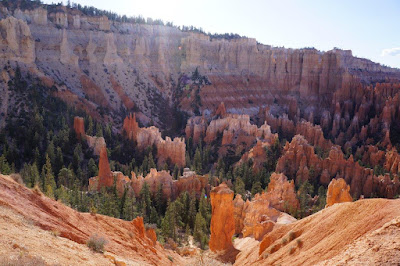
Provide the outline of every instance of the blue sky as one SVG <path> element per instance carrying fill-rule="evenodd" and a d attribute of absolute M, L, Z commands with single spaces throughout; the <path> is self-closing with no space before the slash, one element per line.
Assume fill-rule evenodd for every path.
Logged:
<path fill-rule="evenodd" d="M 302 1 L 288 0 L 273 1 L 265 0 L 142 0 L 71 0 L 71 2 L 94 6 L 100 9 L 110 10 L 123 15 L 157 18 L 167 21 L 172 21 L 176 25 L 191 25 L 203 28 L 206 32 L 219 33 L 231 32 L 255 38 L 261 43 L 292 48 L 313 47 L 325 51 L 337 47 L 344 49 L 351 49 L 356 57 L 364 57 L 389 66 L 400 68 L 400 0 L 384 0 L 380 1 L 364 0 L 338 0 L 334 1 L 318 0 L 306 0 Z M 59 2 L 62 0 L 42 0 L 46 3 Z"/>

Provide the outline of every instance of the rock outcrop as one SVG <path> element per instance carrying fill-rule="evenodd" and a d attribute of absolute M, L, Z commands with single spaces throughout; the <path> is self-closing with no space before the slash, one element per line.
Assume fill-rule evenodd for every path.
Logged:
<path fill-rule="evenodd" d="M 98 156 L 100 156 L 101 150 L 106 147 L 105 139 L 102 137 L 92 136 L 86 135 L 84 125 L 84 119 L 81 117 L 74 117 L 74 122 L 73 126 L 76 136 L 79 140 L 86 140 L 87 143 L 90 148 L 93 149 L 93 153 Z"/>
<path fill-rule="evenodd" d="M 327 201 L 326 207 L 332 206 L 332 205 L 336 203 L 349 202 L 353 201 L 353 199 L 350 194 L 350 186 L 346 184 L 345 180 L 341 178 L 337 179 L 333 179 L 330 183 L 328 187 L 326 202 Z"/>
<path fill-rule="evenodd" d="M 161 133 L 158 128 L 153 126 L 146 128 L 140 128 L 136 120 L 136 116 L 132 114 L 124 119 L 123 127 L 123 131 L 129 139 L 137 142 L 137 147 L 142 150 L 147 147 L 154 145 L 156 145 L 157 149 L 157 153 L 158 165 L 163 166 L 167 161 L 171 161 L 172 165 L 177 165 L 181 168 L 185 166 L 185 158 L 186 146 L 185 142 L 183 138 L 174 138 L 173 141 L 170 137 L 166 137 L 165 140 L 162 138 Z"/>
<path fill-rule="evenodd" d="M 211 200 L 212 209 L 211 228 L 210 226 L 211 235 L 209 243 L 210 250 L 216 252 L 228 252 L 234 248 L 232 242 L 232 238 L 235 231 L 234 209 L 233 202 L 233 191 L 229 189 L 227 185 L 223 183 L 216 187 L 212 189 L 210 194 Z"/>
<path fill-rule="evenodd" d="M 35 42 L 31 32 L 30 28 L 26 22 L 20 19 L 16 19 L 15 17 L 10 16 L 0 21 L 0 27 L 3 33 L 1 37 L 0 36 L 2 52 L 0 58 L 5 61 L 10 60 L 27 64 L 32 64 L 35 60 Z"/>
<path fill-rule="evenodd" d="M 283 174 L 272 173 L 270 177 L 270 182 L 267 189 L 266 198 L 269 202 L 270 206 L 280 211 L 285 212 L 292 212 L 298 209 L 300 205 L 298 200 L 296 196 L 296 192 L 293 180 L 288 181 L 286 176 Z"/>
<path fill-rule="evenodd" d="M 400 184 L 398 176 L 396 174 L 392 180 L 389 174 L 380 175 L 376 175 L 373 169 L 364 167 L 354 160 L 352 155 L 347 159 L 339 146 L 335 145 L 331 147 L 329 154 L 326 158 L 322 158 L 315 154 L 314 148 L 300 135 L 296 135 L 292 140 L 292 142 L 285 145 L 284 152 L 280 159 L 277 161 L 276 171 L 283 173 L 287 176 L 294 179 L 300 183 L 307 180 L 311 181 L 317 179 L 321 184 L 328 185 L 331 179 L 342 177 L 350 186 L 350 192 L 353 197 L 357 198 L 361 195 L 368 197 L 375 195 L 392 198 L 399 193 Z"/>
<path fill-rule="evenodd" d="M 269 197 L 271 196 L 267 193 L 263 193 L 261 194 L 256 194 L 254 198 L 250 201 L 248 199 L 245 203 L 240 195 L 236 195 L 234 202 L 235 234 L 240 234 L 244 237 L 252 236 L 257 240 L 262 240 L 265 234 L 266 234 L 272 230 L 276 224 L 289 223 L 297 220 L 289 215 L 278 210 L 271 206 Z"/>
<path fill-rule="evenodd" d="M 82 139 L 81 138 L 86 136 L 84 125 L 84 119 L 81 117 L 74 117 L 74 123 L 73 127 L 76 135 L 78 139 Z"/>
<path fill-rule="evenodd" d="M 278 138 L 277 134 L 272 134 L 269 125 L 265 123 L 259 127 L 250 123 L 250 116 L 248 115 L 227 114 L 223 104 L 221 104 L 216 112 L 218 115 L 213 116 L 208 125 L 206 119 L 203 117 L 193 117 L 188 120 L 185 131 L 186 135 L 186 138 L 193 138 L 194 143 L 198 143 L 200 139 L 203 139 L 208 145 L 218 140 L 221 142 L 221 147 L 219 150 L 219 155 L 224 156 L 229 148 L 235 147 L 235 152 L 242 150 L 247 151 L 259 141 L 261 146 L 265 147 L 275 142 Z M 221 140 L 217 138 L 222 137 Z"/>

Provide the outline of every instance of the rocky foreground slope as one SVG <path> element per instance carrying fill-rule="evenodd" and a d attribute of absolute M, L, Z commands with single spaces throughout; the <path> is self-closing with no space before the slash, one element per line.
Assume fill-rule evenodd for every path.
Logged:
<path fill-rule="evenodd" d="M 105 238 L 108 242 L 105 246 L 106 253 L 120 261 L 132 265 L 157 265 L 184 264 L 183 258 L 173 252 L 164 249 L 156 240 L 155 232 L 151 229 L 146 230 L 143 223 L 143 219 L 139 217 L 130 222 L 102 215 L 78 212 L 58 202 L 48 198 L 37 191 L 29 189 L 18 183 L 8 176 L 0 175 L 0 210 L 2 224 L 0 228 L 2 237 L 0 243 L 5 248 L 0 250 L 0 255 L 13 256 L 15 248 L 34 256 L 42 257 L 49 264 L 57 263 L 77 265 L 81 263 L 86 264 L 106 263 L 111 264 L 113 260 L 89 251 L 86 244 L 90 237 L 95 235 Z M 60 237 L 59 241 L 53 240 L 48 244 L 43 241 L 49 238 L 49 234 L 39 229 L 47 230 Z M 16 235 L 10 235 L 11 231 Z M 58 243 L 51 246 L 50 243 Z M 19 227 L 20 231 L 14 229 Z M 44 235 L 42 239 L 38 237 Z"/>
<path fill-rule="evenodd" d="M 0 233 L 4 237 L 0 238 L 0 262 L 4 263 L 18 259 L 27 262 L 34 262 L 38 265 L 66 264 L 73 265 L 152 265 L 178 265 L 218 263 L 210 259 L 208 252 L 199 259 L 191 257 L 184 258 L 173 252 L 163 248 L 156 242 L 152 233 L 144 228 L 142 220 L 138 218 L 129 222 L 101 215 L 77 212 L 66 206 L 21 185 L 8 176 L 0 175 Z M 400 200 L 374 199 L 366 199 L 353 202 L 335 204 L 309 217 L 289 223 L 277 223 L 271 232 L 267 233 L 261 242 L 248 237 L 236 239 L 231 247 L 237 250 L 231 254 L 236 254 L 235 265 L 320 265 L 345 264 L 349 265 L 372 264 L 397 265 L 400 261 Z M 93 234 L 97 234 L 107 239 L 104 255 L 90 251 L 85 244 L 88 238 Z M 234 222 L 229 230 L 234 231 Z"/>
<path fill-rule="evenodd" d="M 353 202 L 336 204 L 308 217 L 290 224 L 275 227 L 255 248 L 249 249 L 243 248 L 236 260 L 235 264 L 240 265 L 250 264 L 259 265 L 334 265 L 338 264 L 355 265 L 397 265 L 400 261 L 400 242 L 398 241 L 400 234 L 399 218 L 400 214 L 400 200 L 374 199 L 366 199 Z"/>

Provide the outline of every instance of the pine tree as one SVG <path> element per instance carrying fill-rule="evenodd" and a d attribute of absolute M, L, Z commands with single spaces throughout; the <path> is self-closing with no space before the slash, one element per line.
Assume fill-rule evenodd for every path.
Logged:
<path fill-rule="evenodd" d="M 101 123 L 96 123 L 96 137 L 103 137 L 103 129 Z"/>
<path fill-rule="evenodd" d="M 55 173 L 59 173 L 59 171 L 63 168 L 64 164 L 63 155 L 62 151 L 60 147 L 57 147 L 56 152 L 55 163 L 54 165 Z"/>
<path fill-rule="evenodd" d="M 135 197 L 133 196 L 128 196 L 123 207 L 122 214 L 122 218 L 125 220 L 131 221 L 133 219 L 137 216 L 136 214 Z"/>
<path fill-rule="evenodd" d="M 168 201 L 168 205 L 164 218 L 162 219 L 161 226 L 161 230 L 163 235 L 167 238 L 171 238 L 175 240 L 177 240 L 177 229 L 180 224 L 182 224 L 181 220 L 179 215 L 177 215 L 179 211 L 177 210 L 180 209 L 176 206 L 176 202 L 172 202 Z"/>
<path fill-rule="evenodd" d="M 300 187 L 298 191 L 299 198 L 300 204 L 300 216 L 301 218 L 304 217 L 309 214 L 309 205 L 312 193 L 313 193 L 313 186 L 308 181 L 303 182 Z"/>
<path fill-rule="evenodd" d="M 88 164 L 88 173 L 90 177 L 93 177 L 98 175 L 98 168 L 93 158 L 90 158 Z"/>
<path fill-rule="evenodd" d="M 25 163 L 22 170 L 21 171 L 21 175 L 23 179 L 25 184 L 29 187 L 33 187 L 38 183 L 40 178 L 39 173 L 39 172 L 35 163 L 34 163 L 31 165 Z"/>
<path fill-rule="evenodd" d="M 148 158 L 148 168 L 149 170 L 153 168 L 157 169 L 155 168 L 157 168 L 155 163 L 153 157 L 152 153 L 150 151 Z"/>
<path fill-rule="evenodd" d="M 144 220 L 147 224 L 149 222 L 151 211 L 152 204 L 151 197 L 150 189 L 148 184 L 146 183 L 148 182 L 144 182 L 143 186 L 140 192 L 140 209 L 143 215 Z"/>
<path fill-rule="evenodd" d="M 46 195 L 47 195 L 50 197 L 51 194 L 54 198 L 54 192 L 56 188 L 56 183 L 54 177 L 50 160 L 49 156 L 46 154 L 45 158 L 46 162 L 43 166 L 42 174 L 44 174 L 44 177 L 42 177 L 43 182 L 42 187 Z"/>
<path fill-rule="evenodd" d="M 194 229 L 195 220 L 196 216 L 196 198 L 194 193 L 193 192 L 190 196 L 190 201 L 188 213 L 188 224 L 192 230 L 193 229 Z"/>
<path fill-rule="evenodd" d="M 55 192 L 55 196 L 57 200 L 62 202 L 63 204 L 68 205 L 70 201 L 70 198 L 68 193 L 64 186 L 61 185 Z"/>
<path fill-rule="evenodd" d="M 175 228 L 174 229 L 173 212 L 173 203 L 169 202 L 171 201 L 169 199 L 167 205 L 167 209 L 164 217 L 161 222 L 161 229 L 162 233 L 166 238 L 173 237 Z"/>
<path fill-rule="evenodd" d="M 202 159 L 201 152 L 199 148 L 197 148 L 195 152 L 194 158 L 193 161 L 193 168 L 196 172 L 201 173 L 202 169 Z"/>
<path fill-rule="evenodd" d="M 179 175 L 179 168 L 177 164 L 175 164 L 173 172 L 173 176 L 174 180 L 177 180 Z"/>
<path fill-rule="evenodd" d="M 94 131 L 94 127 L 93 120 L 91 116 L 89 116 L 88 121 L 88 126 L 87 135 L 93 136 L 94 134 L 93 135 Z"/>
<path fill-rule="evenodd" d="M 73 162 L 72 160 L 73 169 L 74 169 L 76 173 L 77 171 L 80 166 L 81 161 L 82 147 L 80 143 L 78 143 L 75 148 L 73 154 Z"/>
<path fill-rule="evenodd" d="M 208 229 L 210 224 L 211 218 L 211 208 L 210 203 L 209 203 L 205 194 L 205 190 L 203 188 L 199 203 L 199 211 L 204 219 L 206 220 L 207 227 Z"/>
<path fill-rule="evenodd" d="M 4 155 L 4 153 L 1 157 L 0 155 L 0 173 L 5 175 L 9 175 L 11 172 L 11 168 Z"/>
<path fill-rule="evenodd" d="M 149 157 L 145 156 L 142 163 L 141 167 L 143 172 L 143 176 L 146 176 L 149 172 L 148 162 L 148 158 Z"/>
<path fill-rule="evenodd" d="M 258 181 L 254 183 L 252 187 L 251 192 L 253 196 L 257 194 L 257 193 L 261 193 L 263 190 L 261 186 L 261 182 Z"/>
<path fill-rule="evenodd" d="M 159 215 L 163 215 L 165 211 L 165 201 L 163 193 L 163 185 L 161 182 L 158 186 L 158 188 L 155 197 L 155 203 L 157 211 Z"/>
<path fill-rule="evenodd" d="M 203 217 L 199 211 L 196 215 L 194 230 L 193 235 L 195 240 L 199 242 L 200 242 L 202 250 L 203 248 L 204 250 L 205 246 L 203 246 L 203 238 L 207 231 L 207 227 L 205 219 Z"/>
<path fill-rule="evenodd" d="M 239 177 L 237 178 L 236 178 L 234 186 L 234 191 L 237 195 L 238 194 L 242 195 L 243 200 L 245 196 L 245 185 L 241 178 Z"/>
<path fill-rule="evenodd" d="M 47 147 L 46 152 L 50 159 L 51 164 L 54 165 L 55 161 L 55 149 L 53 141 L 50 141 Z"/>
<path fill-rule="evenodd" d="M 72 170 L 67 168 L 63 168 L 59 171 L 58 178 L 58 184 L 64 186 L 71 188 L 73 186 L 75 179 L 75 178 L 74 174 Z"/>
<path fill-rule="evenodd" d="M 152 205 L 150 212 L 150 214 L 149 223 L 153 224 L 157 224 L 159 222 L 159 218 L 156 208 L 153 206 Z"/>

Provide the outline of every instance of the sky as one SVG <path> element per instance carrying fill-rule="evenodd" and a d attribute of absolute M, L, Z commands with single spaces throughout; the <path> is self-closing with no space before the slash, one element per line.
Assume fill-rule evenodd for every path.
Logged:
<path fill-rule="evenodd" d="M 400 68 L 400 0 L 337 0 L 333 1 L 327 0 L 224 0 L 99 0 L 70 0 L 73 2 L 115 12 L 122 15 L 150 17 L 154 19 L 161 19 L 165 22 L 170 21 L 177 25 L 192 25 L 207 32 L 216 33 L 235 33 L 252 38 L 256 38 L 259 43 L 290 48 L 314 47 L 319 50 L 326 51 L 335 47 L 352 50 L 354 56 L 366 58 L 388 66 Z M 62 0 L 41 0 L 45 3 L 60 2 Z M 65 5 L 68 0 L 63 0 Z"/>

